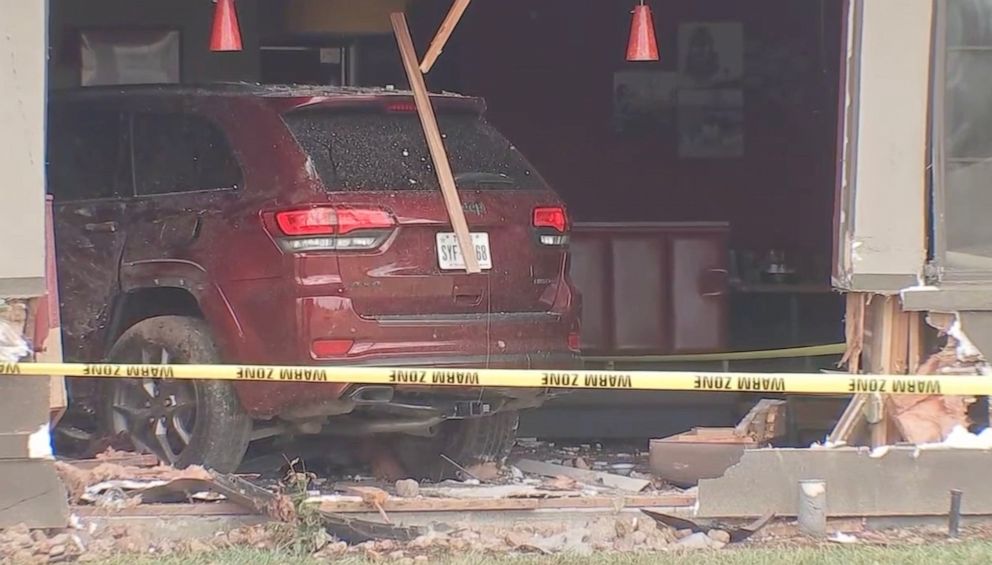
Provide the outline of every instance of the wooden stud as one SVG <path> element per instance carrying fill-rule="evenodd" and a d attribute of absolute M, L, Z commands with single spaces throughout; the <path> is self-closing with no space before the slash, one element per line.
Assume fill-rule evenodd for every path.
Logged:
<path fill-rule="evenodd" d="M 911 312 L 909 321 L 908 352 L 908 374 L 917 374 L 922 363 L 925 351 L 922 316 L 920 312 Z"/>
<path fill-rule="evenodd" d="M 868 301 L 867 295 L 860 293 L 848 293 L 846 299 L 846 311 L 845 324 L 847 349 L 841 361 L 841 365 L 846 364 L 851 375 L 860 373 L 862 353 L 864 346 L 865 312 Z M 864 427 L 865 422 L 864 411 L 868 403 L 868 395 L 864 394 L 854 395 L 839 419 L 828 439 L 831 444 L 850 444 L 852 440 Z"/>
<path fill-rule="evenodd" d="M 420 67 L 421 73 L 426 74 L 430 71 L 443 50 L 453 32 L 472 0 L 455 0 L 445 19 L 441 25 L 431 43 Z"/>
<path fill-rule="evenodd" d="M 405 15 L 401 13 L 392 13 L 391 20 L 403 62 L 414 96 L 418 112 L 436 171 L 450 220 L 464 258 L 467 272 L 473 274 L 481 272 L 451 168 L 437 121 L 424 79 L 417 62 L 415 50 Z"/>
<path fill-rule="evenodd" d="M 863 429 L 865 423 L 864 410 L 869 397 L 865 394 L 858 394 L 853 397 L 835 426 L 828 439 L 831 444 L 851 444 L 852 440 L 859 431 Z"/>
<path fill-rule="evenodd" d="M 866 295 L 862 293 L 849 293 L 846 297 L 845 331 L 847 348 L 841 361 L 841 365 L 847 365 L 849 372 L 853 374 L 859 373 L 864 343 L 865 312 L 867 300 Z"/>

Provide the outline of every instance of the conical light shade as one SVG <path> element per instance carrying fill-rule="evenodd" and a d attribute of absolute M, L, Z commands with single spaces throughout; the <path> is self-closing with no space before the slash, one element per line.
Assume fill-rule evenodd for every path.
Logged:
<path fill-rule="evenodd" d="M 241 35 L 234 0 L 217 0 L 210 43 L 210 50 L 219 52 L 230 51 L 239 51 L 243 50 Z"/>
<path fill-rule="evenodd" d="M 660 60 L 654 25 L 653 17 L 650 6 L 641 4 L 635 7 L 626 58 L 629 61 L 656 61 Z"/>

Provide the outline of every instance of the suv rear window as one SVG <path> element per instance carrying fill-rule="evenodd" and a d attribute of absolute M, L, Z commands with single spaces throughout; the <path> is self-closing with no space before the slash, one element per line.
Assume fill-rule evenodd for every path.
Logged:
<path fill-rule="evenodd" d="M 418 116 L 414 113 L 344 112 L 305 110 L 288 114 L 285 119 L 291 131 L 311 159 L 326 188 L 332 191 L 411 190 L 439 190 L 438 181 Z M 463 189 L 543 189 L 547 186 L 513 145 L 480 117 L 470 113 L 450 113 L 437 116 L 458 188 Z"/>

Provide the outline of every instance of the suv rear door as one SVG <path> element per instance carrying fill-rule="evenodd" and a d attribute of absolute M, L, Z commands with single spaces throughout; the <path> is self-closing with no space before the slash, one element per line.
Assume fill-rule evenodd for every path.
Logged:
<path fill-rule="evenodd" d="M 203 260 L 194 254 L 194 247 L 201 242 L 213 243 L 213 248 L 222 249 L 224 241 L 232 237 L 231 226 L 238 223 L 236 218 L 229 217 L 243 183 L 244 175 L 223 128 L 213 121 L 194 104 L 184 101 L 180 103 L 157 105 L 148 104 L 133 113 L 132 121 L 135 189 L 136 197 L 128 209 L 133 224 L 131 242 L 125 250 L 125 265 L 165 259 L 192 261 L 198 264 Z M 210 261 L 210 276 L 215 277 L 232 267 L 224 262 Z"/>
<path fill-rule="evenodd" d="M 418 117 L 406 103 L 402 112 L 377 109 L 340 111 L 309 109 L 289 114 L 286 119 L 328 189 L 327 201 L 349 209 L 386 211 L 396 222 L 383 243 L 370 250 L 340 251 L 337 255 L 341 276 L 358 314 L 370 317 L 426 317 L 462 314 L 545 312 L 551 308 L 563 277 L 566 249 L 561 238 L 551 245 L 541 243 L 533 221 L 535 209 L 551 207 L 564 212 L 558 199 L 528 163 L 506 139 L 474 112 L 439 112 L 439 121 L 470 229 L 478 240 L 479 259 L 487 268 L 482 275 L 469 276 L 451 254 L 455 250 L 449 220 Z"/>
<path fill-rule="evenodd" d="M 107 327 L 111 304 L 119 285 L 119 264 L 126 237 L 123 199 L 132 194 L 129 138 L 125 115 L 111 103 L 91 101 L 53 102 L 49 113 L 47 171 L 49 192 L 53 195 L 58 274 L 63 311 L 62 317 L 66 357 L 74 361 L 99 361 L 105 352 L 103 330 Z"/>

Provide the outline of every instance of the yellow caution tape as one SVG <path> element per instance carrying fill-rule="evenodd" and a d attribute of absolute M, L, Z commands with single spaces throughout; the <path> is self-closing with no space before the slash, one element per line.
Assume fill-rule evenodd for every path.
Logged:
<path fill-rule="evenodd" d="M 95 378 L 157 378 L 201 380 L 250 381 L 281 383 L 329 383 L 463 387 L 692 391 L 816 394 L 852 394 L 861 393 L 992 396 L 992 378 L 983 376 L 922 376 L 817 374 L 666 372 L 636 371 L 560 371 L 538 370 L 405 368 L 221 365 L 140 365 L 134 364 L 0 363 L 0 375 L 46 377 L 52 375 Z"/>

